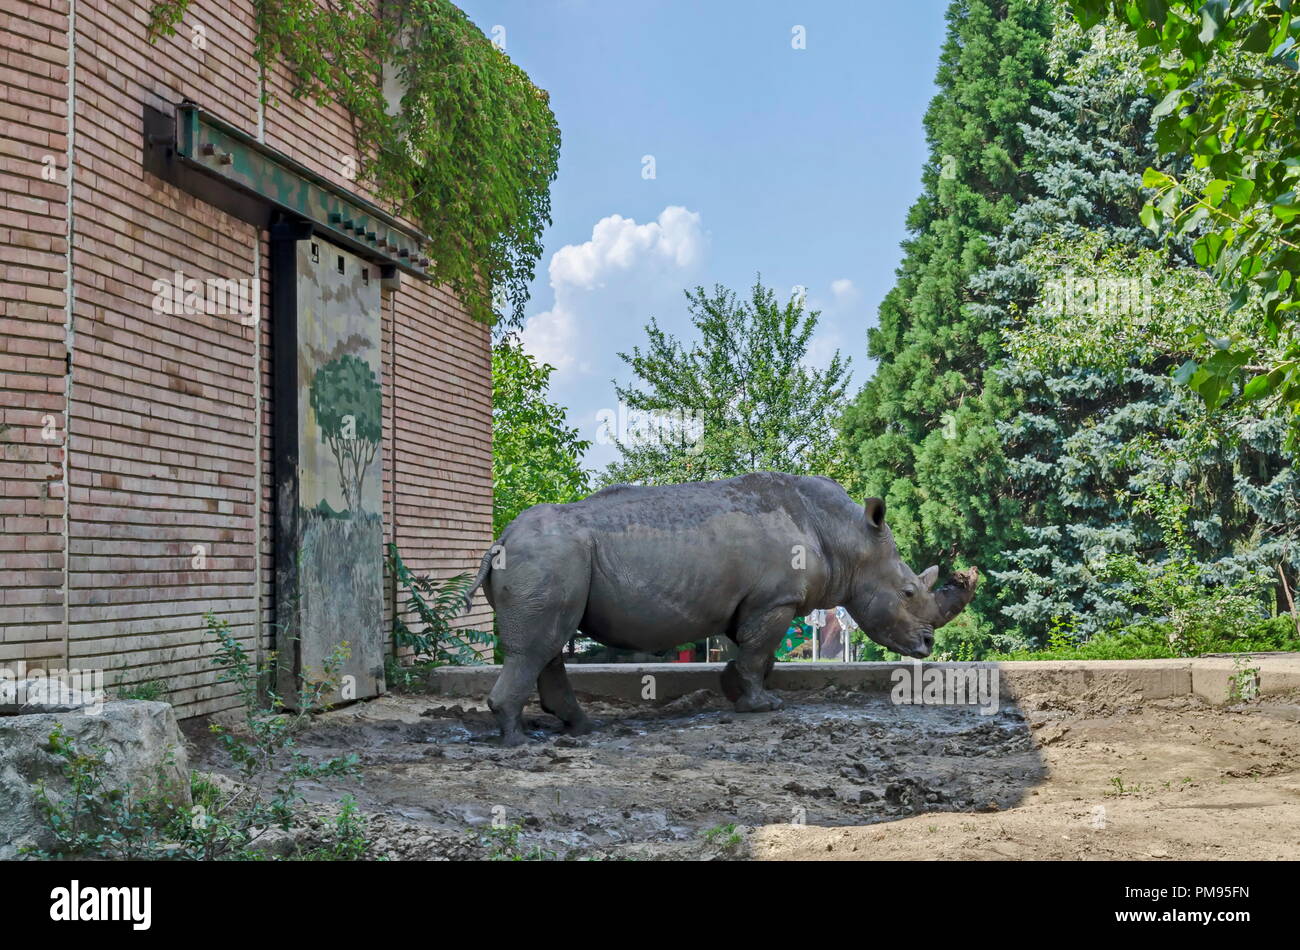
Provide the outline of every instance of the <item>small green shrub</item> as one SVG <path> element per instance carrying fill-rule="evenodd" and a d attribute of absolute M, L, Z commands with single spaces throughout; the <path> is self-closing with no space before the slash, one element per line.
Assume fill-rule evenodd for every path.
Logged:
<path fill-rule="evenodd" d="M 1219 639 L 1197 637 L 1195 653 L 1183 652 L 1171 637 L 1170 627 L 1160 623 L 1136 623 L 1123 628 L 1101 633 L 1084 642 L 1040 650 L 1023 650 L 989 655 L 988 659 L 999 661 L 1032 660 L 1093 660 L 1174 658 L 1212 653 L 1250 653 L 1276 651 L 1300 651 L 1300 638 L 1290 617 L 1279 616 L 1258 621 L 1241 633 Z"/>
<path fill-rule="evenodd" d="M 1101 570 L 1101 578 L 1114 584 L 1132 611 L 1132 619 L 1085 640 L 1061 618 L 1054 619 L 1046 650 L 1017 650 L 988 657 L 995 660 L 1128 659 L 1192 657 L 1210 653 L 1244 653 L 1300 650 L 1300 635 L 1291 616 L 1270 614 L 1271 577 L 1250 574 L 1230 584 L 1208 579 L 1205 566 L 1196 560 L 1187 529 L 1188 503 L 1166 486 L 1154 485 L 1135 504 L 1135 510 L 1154 516 L 1161 523 L 1165 559 L 1149 564 L 1131 553 L 1111 556 Z"/>
<path fill-rule="evenodd" d="M 113 787 L 108 782 L 107 750 L 103 746 L 80 750 L 59 725 L 55 726 L 49 737 L 48 749 L 61 760 L 61 769 L 68 782 L 68 791 L 56 800 L 43 782 L 36 783 L 37 805 L 56 842 L 52 849 L 25 849 L 26 856 L 47 859 L 73 856 L 128 860 L 170 857 L 174 849 L 172 842 L 183 836 L 188 814 L 175 803 L 181 798 L 163 777 L 151 788 Z"/>
<path fill-rule="evenodd" d="M 432 669 L 442 664 L 427 660 L 417 661 L 407 664 L 402 663 L 398 658 L 391 655 L 385 656 L 385 680 L 388 690 L 397 693 L 420 692 L 425 686 L 427 674 Z"/>
<path fill-rule="evenodd" d="M 371 844 L 368 835 L 367 821 L 358 808 L 355 798 L 348 793 L 340 799 L 340 809 L 332 824 L 325 844 L 303 855 L 304 860 L 351 861 L 363 860 L 370 856 Z"/>
<path fill-rule="evenodd" d="M 735 822 L 716 826 L 703 832 L 703 837 L 706 842 L 715 846 L 724 851 L 732 851 L 742 843 L 743 839 L 738 830 Z"/>
<path fill-rule="evenodd" d="M 411 649 L 417 658 L 423 658 L 437 665 L 475 665 L 484 662 L 476 647 L 495 645 L 497 639 L 490 633 L 473 629 L 452 627 L 453 622 L 463 611 L 465 595 L 473 581 L 471 575 L 463 574 L 440 581 L 415 575 L 404 564 L 395 544 L 389 543 L 388 548 L 391 571 L 406 594 L 394 616 L 394 638 L 397 646 Z M 405 616 L 417 617 L 419 632 L 406 622 Z"/>
<path fill-rule="evenodd" d="M 302 678 L 294 711 L 272 690 L 262 703 L 258 684 L 273 681 L 274 653 L 262 664 L 255 664 L 230 630 L 228 622 L 206 614 L 206 630 L 219 641 L 212 663 L 225 671 L 223 682 L 233 683 L 243 704 L 244 719 L 239 730 L 216 724 L 209 727 L 239 772 L 243 783 L 229 791 L 209 779 L 192 772 L 189 811 L 175 804 L 179 798 L 162 777 L 151 789 L 114 788 L 110 785 L 104 749 L 78 749 L 57 726 L 50 736 L 50 750 L 60 757 L 70 790 L 55 800 L 42 784 L 36 787 L 45 822 L 57 841 L 53 850 L 28 852 L 31 856 L 124 859 L 253 859 L 264 857 L 255 846 L 273 826 L 287 830 L 298 817 L 302 797 L 297 785 L 306 778 L 357 774 L 358 760 L 355 754 L 316 761 L 299 752 L 295 736 L 311 721 L 311 710 L 329 708 L 323 699 L 337 688 L 339 671 L 350 653 L 343 642 L 327 658 L 321 679 Z M 352 855 L 365 831 L 352 805 L 345 803 L 331 855 Z"/>
<path fill-rule="evenodd" d="M 1233 658 L 1234 672 L 1229 678 L 1227 701 L 1235 703 L 1247 702 L 1256 698 L 1259 693 L 1259 680 L 1260 668 L 1256 666 L 1248 666 L 1251 656 L 1242 654 Z"/>
<path fill-rule="evenodd" d="M 489 849 L 489 861 L 530 861 L 555 860 L 558 856 L 553 852 L 545 851 L 538 845 L 525 849 L 520 841 L 522 826 L 517 824 L 489 827 L 480 834 L 480 844 Z"/>
<path fill-rule="evenodd" d="M 168 692 L 168 688 L 163 681 L 155 679 L 119 687 L 117 691 L 117 697 L 121 700 L 152 701 L 164 700 Z"/>
<path fill-rule="evenodd" d="M 973 612 L 963 611 L 947 624 L 935 631 L 933 659 L 937 661 L 972 661 L 981 659 L 997 645 L 992 625 L 981 619 Z"/>

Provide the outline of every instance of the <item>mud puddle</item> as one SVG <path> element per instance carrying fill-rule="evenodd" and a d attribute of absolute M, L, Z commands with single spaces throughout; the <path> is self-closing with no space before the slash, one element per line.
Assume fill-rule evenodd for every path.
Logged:
<path fill-rule="evenodd" d="M 973 707 L 902 706 L 849 691 L 785 692 L 786 708 L 772 713 L 736 714 L 720 695 L 703 690 L 654 709 L 597 702 L 585 704 L 599 729 L 583 738 L 559 734 L 559 722 L 532 706 L 525 715 L 531 742 L 512 750 L 497 745 L 495 723 L 485 706 L 430 696 L 389 696 L 325 714 L 299 739 L 301 750 L 316 757 L 355 752 L 361 757 L 363 779 L 303 784 L 319 820 L 326 821 L 343 792 L 352 794 L 369 817 L 376 853 L 395 859 L 526 857 L 577 859 L 729 858 L 748 855 L 751 829 L 770 825 L 867 826 L 925 812 L 997 812 L 1016 806 L 1046 774 L 1027 719 L 1016 709 L 983 716 Z M 216 748 L 193 732 L 197 768 L 222 772 Z"/>

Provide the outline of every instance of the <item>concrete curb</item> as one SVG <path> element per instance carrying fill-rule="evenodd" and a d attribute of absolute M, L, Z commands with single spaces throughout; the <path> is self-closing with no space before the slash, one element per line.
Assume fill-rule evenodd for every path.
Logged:
<path fill-rule="evenodd" d="M 1250 655 L 1245 653 L 1239 657 L 1201 657 L 1192 662 L 1192 692 L 1208 702 L 1221 703 L 1234 685 L 1253 681 L 1258 695 L 1278 694 L 1300 690 L 1300 653 Z"/>
<path fill-rule="evenodd" d="M 1115 694 L 1153 700 L 1193 694 L 1215 705 L 1230 702 L 1234 683 L 1263 695 L 1300 691 L 1300 653 L 1282 654 L 1242 655 L 1250 659 L 1219 657 L 1180 659 L 1092 661 L 1029 661 L 994 663 L 949 663 L 881 662 L 863 663 L 811 662 L 779 663 L 773 669 L 771 687 L 780 690 L 816 689 L 833 686 L 887 696 L 896 684 L 895 669 L 997 670 L 1000 685 L 1012 698 L 1039 693 L 1079 696 L 1101 689 Z M 578 696 L 658 705 L 702 689 L 718 691 L 722 663 L 653 663 L 645 664 L 572 664 L 565 668 Z M 447 697 L 486 699 L 500 671 L 500 665 L 440 667 L 430 671 L 425 682 L 430 691 Z"/>

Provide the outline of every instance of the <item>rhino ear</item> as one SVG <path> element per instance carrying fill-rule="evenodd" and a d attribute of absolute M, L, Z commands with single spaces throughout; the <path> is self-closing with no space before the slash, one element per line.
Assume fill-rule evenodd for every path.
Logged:
<path fill-rule="evenodd" d="M 934 586 L 938 576 L 938 569 L 937 565 L 931 565 L 924 570 L 919 576 L 919 580 L 923 588 L 928 590 Z"/>
<path fill-rule="evenodd" d="M 879 498 L 870 498 L 865 501 L 864 507 L 867 521 L 870 526 L 879 529 L 884 525 L 886 508 L 884 500 Z"/>

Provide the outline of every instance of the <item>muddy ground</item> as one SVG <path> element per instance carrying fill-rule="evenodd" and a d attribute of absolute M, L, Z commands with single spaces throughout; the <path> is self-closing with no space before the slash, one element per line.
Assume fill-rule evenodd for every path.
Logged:
<path fill-rule="evenodd" d="M 557 721 L 533 707 L 528 716 L 532 741 L 520 748 L 501 748 L 486 706 L 427 695 L 393 695 L 325 713 L 302 737 L 300 747 L 310 755 L 360 754 L 364 777 L 304 783 L 313 816 L 298 843 L 315 842 L 343 793 L 353 794 L 368 819 L 373 856 L 395 859 L 553 858 L 558 859 L 739 859 L 1028 858 L 1069 859 L 1300 858 L 1300 704 L 1294 697 L 1219 708 L 1191 698 L 1145 703 L 1121 697 L 1029 697 L 988 717 L 971 707 L 897 706 L 884 697 L 835 689 L 786 693 L 783 711 L 737 715 L 719 694 L 699 692 L 655 709 L 588 701 L 585 706 L 601 727 L 591 736 L 562 736 Z M 228 773 L 213 742 L 192 727 L 194 767 Z"/>

